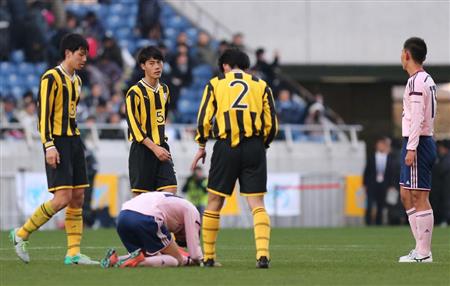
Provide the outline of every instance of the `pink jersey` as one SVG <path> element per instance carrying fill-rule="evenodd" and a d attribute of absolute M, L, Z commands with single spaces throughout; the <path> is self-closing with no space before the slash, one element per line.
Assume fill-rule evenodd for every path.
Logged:
<path fill-rule="evenodd" d="M 193 204 L 186 200 L 170 193 L 162 192 L 147 192 L 139 195 L 123 204 L 122 210 L 131 210 L 145 215 L 149 215 L 162 220 L 170 232 L 181 235 L 179 236 L 185 235 L 188 249 L 190 257 L 195 260 L 199 260 L 203 258 L 203 255 L 200 246 L 200 216 L 198 211 Z"/>
<path fill-rule="evenodd" d="M 405 137 L 409 137 L 406 149 L 409 150 L 416 150 L 420 136 L 432 136 L 434 131 L 434 119 L 436 112 L 437 103 L 436 98 L 436 86 L 433 80 L 429 74 L 422 70 L 412 75 L 408 80 L 403 97 L 402 136 Z"/>

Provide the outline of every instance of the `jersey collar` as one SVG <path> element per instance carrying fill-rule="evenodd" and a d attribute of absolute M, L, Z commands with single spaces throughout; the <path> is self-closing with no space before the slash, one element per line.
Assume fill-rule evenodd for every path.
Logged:
<path fill-rule="evenodd" d="M 154 87 L 148 83 L 146 82 L 144 78 L 142 78 L 141 81 L 143 84 L 149 88 L 155 93 L 159 90 L 160 86 L 160 85 L 159 81 L 155 87 Z"/>
<path fill-rule="evenodd" d="M 76 76 L 76 72 L 74 72 L 74 74 L 72 76 L 70 75 L 69 74 L 64 68 L 61 63 L 59 66 L 58 64 L 57 68 L 59 68 L 63 74 L 67 76 L 73 83 L 77 75 Z"/>

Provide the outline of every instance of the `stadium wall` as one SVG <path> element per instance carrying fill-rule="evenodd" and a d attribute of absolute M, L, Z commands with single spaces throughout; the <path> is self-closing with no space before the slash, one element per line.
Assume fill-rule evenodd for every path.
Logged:
<path fill-rule="evenodd" d="M 205 11 L 233 32 L 243 32 L 246 44 L 251 48 L 264 47 L 270 52 L 276 49 L 280 51 L 283 64 L 398 64 L 402 44 L 408 37 L 415 36 L 424 37 L 431 52 L 427 60 L 427 64 L 450 64 L 450 2 L 446 1 L 272 1 L 234 1 L 231 6 L 228 1 L 187 1 L 167 0 L 170 4 L 201 27 L 209 31 L 219 39 L 230 37 L 221 30 L 217 30 L 198 9 Z"/>
<path fill-rule="evenodd" d="M 344 205 L 346 194 L 345 177 L 349 175 L 358 175 L 362 173 L 365 161 L 365 145 L 362 141 L 355 144 L 347 142 L 334 142 L 328 144 L 305 142 L 293 142 L 289 143 L 284 142 L 274 142 L 268 152 L 268 172 L 274 177 L 293 176 L 299 179 L 299 183 L 281 179 L 284 187 L 295 193 L 293 197 L 298 208 L 298 214 L 283 213 L 291 207 L 275 209 L 272 218 L 275 226 L 310 226 L 317 227 L 341 226 L 346 224 Z M 0 192 L 0 229 L 8 229 L 23 222 L 26 216 L 23 203 L 19 199 L 18 183 L 23 179 L 20 175 L 30 172 L 36 172 L 44 175 L 44 158 L 41 145 L 38 141 L 28 144 L 24 141 L 8 141 L 2 140 L 0 144 L 1 148 L 0 157 L 1 161 Z M 128 143 L 124 141 L 112 140 L 100 140 L 95 147 L 94 152 L 99 163 L 98 174 L 111 174 L 117 176 L 117 196 L 114 200 L 114 208 L 120 208 L 121 203 L 130 197 L 128 178 Z M 180 190 L 184 183 L 186 177 L 190 174 L 189 167 L 192 161 L 197 146 L 191 141 L 170 141 L 171 151 L 174 159 Z M 236 198 L 236 204 L 240 210 L 231 210 L 229 215 L 225 215 L 221 224 L 225 227 L 250 227 L 252 223 L 251 213 L 247 209 L 246 204 L 243 198 Z M 58 226 L 63 217 L 57 217 L 44 227 L 52 229 Z M 204 170 L 208 170 L 213 144 L 208 144 L 208 158 Z M 286 204 L 291 196 L 286 194 Z M 276 195 L 269 198 L 278 200 Z"/>

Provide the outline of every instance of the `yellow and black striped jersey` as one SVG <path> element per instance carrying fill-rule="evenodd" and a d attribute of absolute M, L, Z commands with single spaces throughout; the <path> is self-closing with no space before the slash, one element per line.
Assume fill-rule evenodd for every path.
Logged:
<path fill-rule="evenodd" d="M 46 148 L 54 146 L 53 139 L 54 136 L 74 136 L 80 134 L 76 122 L 77 106 L 79 101 L 82 82 L 79 76 L 75 74 L 71 77 L 60 65 L 45 72 L 41 78 L 38 97 L 38 130 L 40 134 L 42 142 Z"/>
<path fill-rule="evenodd" d="M 165 142 L 165 124 L 170 98 L 168 86 L 161 83 L 155 89 L 148 84 L 144 80 L 140 80 L 137 84 L 132 86 L 128 91 L 126 97 L 126 115 L 129 131 L 129 140 L 140 143 L 147 137 L 155 143 L 155 144 L 160 145 Z"/>
<path fill-rule="evenodd" d="M 277 134 L 278 130 L 278 125 L 272 92 L 265 81 L 239 70 L 234 70 L 223 75 L 213 78 L 205 87 L 198 114 L 198 124 L 196 137 L 196 141 L 203 147 L 209 137 L 224 139 L 228 139 L 232 147 L 237 146 L 244 137 L 263 136 L 265 145 L 268 146 Z"/>

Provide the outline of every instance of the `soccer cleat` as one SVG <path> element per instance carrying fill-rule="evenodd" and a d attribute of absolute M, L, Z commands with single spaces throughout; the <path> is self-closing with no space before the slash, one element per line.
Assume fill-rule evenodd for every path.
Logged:
<path fill-rule="evenodd" d="M 417 253 L 415 257 L 414 258 L 414 262 L 421 263 L 429 263 L 433 262 L 432 255 L 431 251 L 427 256 L 423 256 Z"/>
<path fill-rule="evenodd" d="M 400 263 L 410 263 L 415 262 L 414 258 L 416 257 L 416 253 L 417 254 L 415 249 L 412 249 L 407 255 L 403 256 L 400 257 L 399 260 Z"/>
<path fill-rule="evenodd" d="M 144 253 L 140 250 L 142 249 L 138 249 L 133 252 L 126 258 L 122 260 L 115 264 L 115 267 L 123 268 L 130 267 L 134 267 L 138 266 L 140 262 L 141 262 L 146 259 L 145 258 Z"/>
<path fill-rule="evenodd" d="M 220 267 L 223 265 L 220 263 L 215 261 L 214 259 L 210 258 L 206 260 L 201 263 L 201 267 Z"/>
<path fill-rule="evenodd" d="M 105 258 L 101 259 L 100 264 L 101 267 L 104 268 L 108 268 L 113 267 L 117 264 L 119 260 L 116 250 L 112 248 L 111 248 L 107 250 L 107 252 Z"/>
<path fill-rule="evenodd" d="M 16 254 L 24 263 L 29 263 L 30 259 L 29 254 L 27 249 L 29 242 L 26 240 L 24 240 L 17 235 L 18 228 L 14 228 L 16 229 L 11 230 L 9 234 L 9 238 L 14 245 Z"/>
<path fill-rule="evenodd" d="M 78 254 L 74 256 L 65 256 L 64 263 L 66 265 L 98 265 L 101 264 L 97 261 L 93 260 L 89 257 L 83 254 Z"/>
<path fill-rule="evenodd" d="M 257 258 L 256 267 L 259 268 L 264 269 L 269 268 L 270 260 L 265 256 L 261 256 L 258 260 Z"/>

